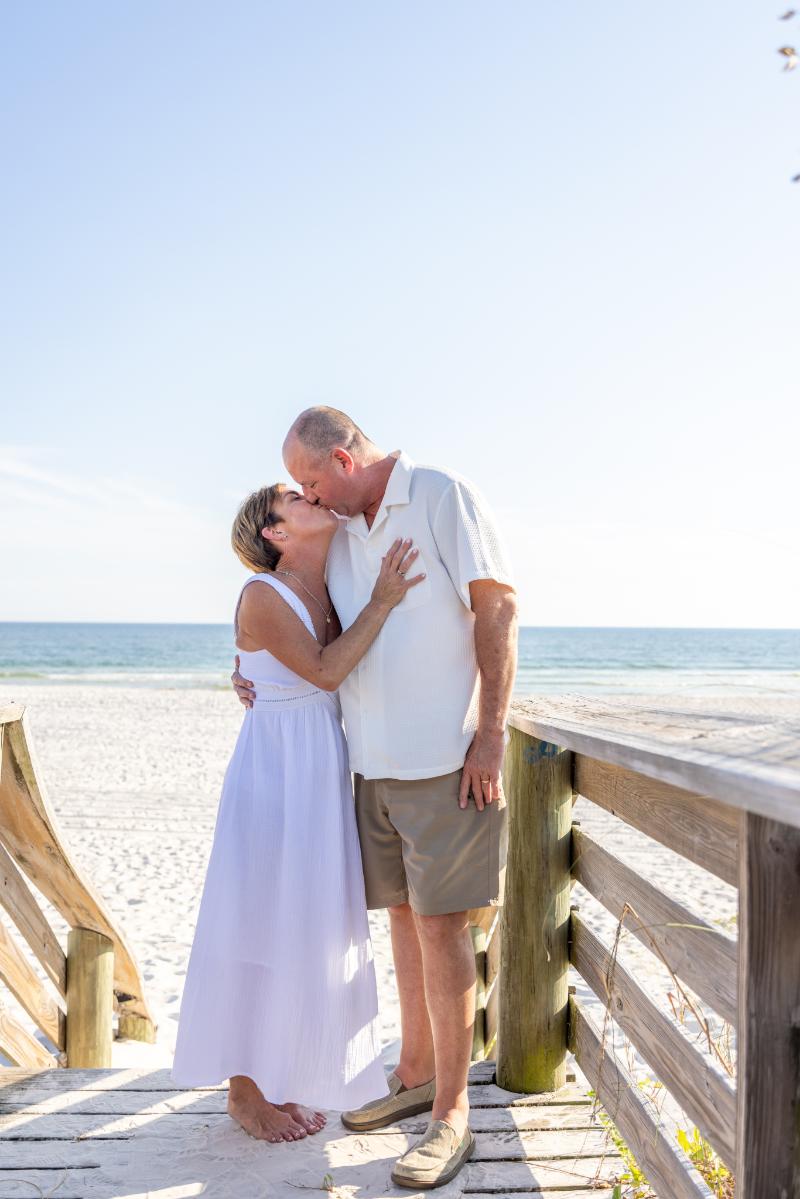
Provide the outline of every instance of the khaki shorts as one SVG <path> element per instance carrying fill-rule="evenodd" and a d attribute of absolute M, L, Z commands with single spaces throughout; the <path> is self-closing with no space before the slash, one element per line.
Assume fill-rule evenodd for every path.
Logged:
<path fill-rule="evenodd" d="M 368 909 L 380 908 L 407 903 L 420 915 L 438 915 L 502 903 L 507 849 L 507 807 L 505 798 L 478 809 L 471 795 L 465 810 L 458 803 L 461 769 L 446 775 L 417 780 L 365 779 L 359 774 L 354 775 L 356 813 Z"/>

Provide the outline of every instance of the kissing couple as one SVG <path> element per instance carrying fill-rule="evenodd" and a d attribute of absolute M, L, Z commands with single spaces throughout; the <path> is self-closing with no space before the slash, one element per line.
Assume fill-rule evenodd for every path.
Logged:
<path fill-rule="evenodd" d="M 228 1112 L 252 1136 L 272 1142 L 298 1140 L 323 1129 L 326 1109 L 339 1111 L 345 1128 L 375 1130 L 422 1111 L 432 1113 L 427 1130 L 393 1165 L 392 1181 L 403 1188 L 435 1188 L 455 1177 L 473 1151 L 467 1089 L 475 998 L 475 966 L 468 910 L 502 903 L 507 841 L 506 807 L 501 776 L 506 724 L 516 667 L 517 597 L 492 516 L 478 488 L 449 470 L 415 464 L 404 451 L 384 452 L 341 410 L 317 406 L 300 413 L 286 436 L 282 456 L 296 487 L 279 483 L 259 489 L 243 501 L 232 527 L 232 548 L 251 573 L 241 590 L 234 617 L 236 668 L 231 680 L 247 710 L 224 779 L 181 1005 L 172 1079 L 180 1086 L 215 1085 L 229 1078 Z M 367 909 L 388 908 L 401 1015 L 402 1045 L 397 1067 L 386 1078 L 382 1065 L 376 980 Z"/>

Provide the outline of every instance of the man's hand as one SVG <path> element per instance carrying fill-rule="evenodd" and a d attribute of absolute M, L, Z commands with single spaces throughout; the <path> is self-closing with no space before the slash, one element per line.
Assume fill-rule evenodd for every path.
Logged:
<path fill-rule="evenodd" d="M 503 794 L 500 778 L 505 746 L 503 729 L 486 734 L 479 731 L 476 734 L 467 754 L 462 774 L 458 805 L 463 809 L 467 807 L 469 792 L 472 791 L 478 809 L 482 811 L 485 805 L 501 798 Z"/>
<path fill-rule="evenodd" d="M 256 694 L 251 681 L 244 679 L 239 672 L 240 660 L 239 655 L 235 655 L 235 670 L 231 676 L 231 681 L 236 692 L 241 702 L 248 708 L 252 708 Z"/>

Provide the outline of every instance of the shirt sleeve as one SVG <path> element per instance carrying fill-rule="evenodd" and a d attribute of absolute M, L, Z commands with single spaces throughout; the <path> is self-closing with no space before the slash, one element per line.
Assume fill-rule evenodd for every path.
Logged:
<path fill-rule="evenodd" d="M 510 564 L 499 535 L 494 518 L 483 496 L 473 485 L 464 480 L 453 480 L 441 498 L 433 522 L 433 534 L 442 560 L 457 593 L 467 607 L 471 607 L 468 583 L 482 579 L 492 579 L 509 586 L 514 586 Z"/>

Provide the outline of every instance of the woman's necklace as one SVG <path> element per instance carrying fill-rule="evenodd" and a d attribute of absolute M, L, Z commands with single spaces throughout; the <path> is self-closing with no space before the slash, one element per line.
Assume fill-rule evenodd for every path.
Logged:
<path fill-rule="evenodd" d="M 333 610 L 333 604 L 326 614 L 324 607 L 313 593 L 308 589 L 300 578 L 293 572 L 276 568 L 276 572 L 294 578 L 300 585 L 303 589 L 314 601 L 320 609 L 325 617 L 327 625 L 331 623 L 331 617 Z"/>

